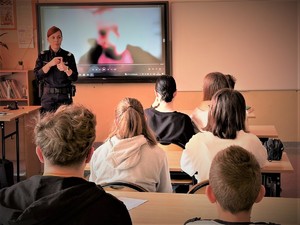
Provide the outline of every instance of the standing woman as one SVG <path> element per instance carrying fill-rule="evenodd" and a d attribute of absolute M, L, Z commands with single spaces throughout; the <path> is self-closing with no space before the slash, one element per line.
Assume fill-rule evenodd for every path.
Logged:
<path fill-rule="evenodd" d="M 71 83 L 78 80 L 78 74 L 75 59 L 73 54 L 61 48 L 61 44 L 63 39 L 62 35 L 62 31 L 57 26 L 52 26 L 47 33 L 47 39 L 49 43 L 49 50 L 42 51 L 38 56 L 34 70 L 36 78 L 39 83 L 39 96 L 41 99 L 42 113 L 49 111 L 55 111 L 60 105 L 67 104 L 71 104 L 73 101 L 72 97 L 74 96 L 75 92 L 75 87 Z"/>
<path fill-rule="evenodd" d="M 141 186 L 151 192 L 172 192 L 172 188 L 170 178 L 170 174 L 166 154 L 162 149 L 158 147 L 155 137 L 152 132 L 148 127 L 145 119 L 143 107 L 137 99 L 131 98 L 124 98 L 118 105 L 115 111 L 115 119 L 113 129 L 107 140 L 95 151 L 90 162 L 90 169 L 91 171 L 89 180 L 98 184 L 101 184 L 118 181 L 135 183 Z"/>
<path fill-rule="evenodd" d="M 173 101 L 177 93 L 176 83 L 173 76 L 167 75 L 163 75 L 156 79 L 155 90 L 155 100 L 151 107 L 145 110 L 147 121 L 151 129 L 155 132 L 158 143 L 159 142 L 162 144 L 169 144 L 171 143 L 176 144 L 183 148 L 190 138 L 195 134 L 192 122 L 190 117 L 184 113 L 178 112 L 174 109 Z"/>

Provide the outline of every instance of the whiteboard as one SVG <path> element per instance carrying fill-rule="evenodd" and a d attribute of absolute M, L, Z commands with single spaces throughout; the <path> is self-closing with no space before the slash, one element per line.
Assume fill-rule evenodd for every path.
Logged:
<path fill-rule="evenodd" d="M 217 71 L 233 75 L 237 78 L 236 89 L 241 90 L 290 90 L 297 89 L 298 45 L 299 38 L 298 33 L 297 0 L 292 1 L 242 1 L 228 2 L 224 1 L 220 2 L 209 1 L 193 2 L 174 2 L 171 4 L 172 40 L 172 55 L 173 73 L 179 91 L 197 91 L 202 90 L 202 82 L 205 75 L 210 72 Z"/>

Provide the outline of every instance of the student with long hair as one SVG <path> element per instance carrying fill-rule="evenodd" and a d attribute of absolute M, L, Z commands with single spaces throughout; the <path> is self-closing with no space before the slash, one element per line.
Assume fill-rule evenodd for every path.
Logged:
<path fill-rule="evenodd" d="M 166 153 L 162 149 L 158 147 L 156 139 L 152 132 L 147 125 L 142 105 L 137 99 L 131 98 L 125 98 L 120 101 L 115 111 L 115 119 L 112 131 L 108 138 L 94 153 L 91 160 L 90 165 L 91 172 L 89 180 L 98 184 L 102 184 L 117 181 L 129 182 L 137 184 L 152 192 L 172 192 L 172 188 L 170 178 L 170 174 L 168 166 Z"/>
<path fill-rule="evenodd" d="M 246 132 L 245 122 L 246 116 L 246 108 L 244 96 L 239 92 L 230 88 L 226 88 L 218 91 L 212 98 L 210 110 L 208 116 L 208 123 L 204 130 L 194 135 L 186 145 L 186 147 L 182 154 L 181 163 L 181 168 L 192 177 L 194 174 L 198 182 L 208 179 L 209 170 L 213 157 L 221 150 L 232 145 L 238 145 L 253 153 L 258 161 L 261 168 L 267 161 L 267 152 L 258 137 L 253 134 Z"/>
<path fill-rule="evenodd" d="M 195 127 L 195 130 L 198 131 L 202 130 L 207 124 L 208 117 L 209 107 L 211 103 L 212 96 L 219 90 L 224 88 L 228 88 L 230 87 L 228 81 L 226 77 L 223 73 L 219 72 L 212 72 L 207 74 L 204 78 L 203 83 L 203 98 L 199 106 L 195 108 L 191 115 L 190 116 L 192 120 Z"/>
<path fill-rule="evenodd" d="M 164 144 L 168 144 L 173 143 L 178 145 L 183 148 L 190 138 L 195 134 L 192 122 L 189 116 L 181 112 L 177 112 L 174 108 L 174 99 L 177 93 L 176 84 L 175 80 L 173 76 L 167 75 L 163 75 L 156 79 L 155 90 L 155 100 L 151 107 L 145 110 L 147 121 L 150 127 L 155 133 L 158 142 Z"/>

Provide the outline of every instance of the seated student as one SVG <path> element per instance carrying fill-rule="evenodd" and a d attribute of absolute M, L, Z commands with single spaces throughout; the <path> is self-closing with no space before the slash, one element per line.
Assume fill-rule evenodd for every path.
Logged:
<path fill-rule="evenodd" d="M 245 99 L 241 93 L 232 89 L 226 88 L 218 91 L 212 98 L 210 111 L 208 115 L 208 125 L 203 129 L 205 130 L 194 135 L 186 145 L 186 147 L 182 154 L 181 161 L 181 169 L 191 176 L 195 174 L 195 177 L 199 182 L 208 179 L 209 170 L 213 157 L 221 150 L 231 145 L 238 145 L 253 153 L 258 161 L 261 168 L 267 161 L 267 152 L 258 137 L 251 133 L 246 133 L 245 128 L 246 110 Z"/>
<path fill-rule="evenodd" d="M 229 87 L 230 88 L 234 89 L 235 87 L 236 79 L 233 75 L 227 74 L 225 76 L 227 80 Z"/>
<path fill-rule="evenodd" d="M 59 107 L 57 111 L 52 113 L 48 112 L 41 118 L 37 118 L 37 123 L 34 130 L 37 156 L 44 165 L 44 174 L 35 176 L 9 187 L 0 190 L 0 224 L 41 224 L 45 225 L 60 224 L 81 224 L 94 225 L 132 224 L 130 216 L 126 207 L 123 203 L 113 196 L 105 192 L 102 188 L 91 182 L 86 181 L 83 177 L 85 165 L 91 158 L 93 151 L 93 143 L 95 139 L 95 130 L 96 120 L 95 116 L 91 111 L 80 105 L 64 105 Z"/>
<path fill-rule="evenodd" d="M 217 72 L 211 72 L 205 76 L 203 83 L 203 99 L 199 106 L 195 108 L 191 115 L 190 116 L 192 120 L 195 127 L 195 132 L 202 130 L 207 124 L 209 108 L 211 101 L 212 96 L 219 90 L 223 88 L 228 88 L 230 87 L 226 77 L 223 73 Z"/>
<path fill-rule="evenodd" d="M 244 225 L 251 224 L 268 224 L 263 222 L 251 223 L 251 211 L 254 204 L 260 202 L 263 198 L 265 194 L 265 189 L 262 183 L 262 179 L 260 166 L 253 154 L 239 146 L 231 146 L 217 153 L 212 162 L 209 174 L 209 184 L 206 188 L 206 195 L 211 203 L 215 203 L 218 214 L 218 219 L 208 219 L 194 218 L 187 221 L 185 225 L 205 224 L 209 225 L 228 224 Z M 269 223 L 274 225 L 274 223 Z"/>
<path fill-rule="evenodd" d="M 159 143 L 165 144 L 175 143 L 183 148 L 190 138 L 195 134 L 192 122 L 190 117 L 184 113 L 178 112 L 174 110 L 173 101 L 177 93 L 176 87 L 176 83 L 173 77 L 169 75 L 163 75 L 156 79 L 155 90 L 155 100 L 151 107 L 145 110 L 147 121 L 150 127 L 155 133 L 157 139 Z"/>
<path fill-rule="evenodd" d="M 172 189 L 166 153 L 162 149 L 157 146 L 157 142 L 152 132 L 147 125 L 142 105 L 137 99 L 131 98 L 125 98 L 120 101 L 115 111 L 115 119 L 113 129 L 107 140 L 94 152 L 90 164 L 91 173 L 90 174 L 89 180 L 98 184 L 102 184 L 117 181 L 131 182 L 139 185 L 151 192 L 172 192 Z"/>

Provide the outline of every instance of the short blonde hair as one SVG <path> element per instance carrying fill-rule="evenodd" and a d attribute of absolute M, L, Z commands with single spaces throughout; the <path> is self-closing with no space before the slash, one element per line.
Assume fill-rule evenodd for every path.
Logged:
<path fill-rule="evenodd" d="M 35 144 L 40 147 L 45 158 L 49 160 L 54 165 L 66 166 L 71 165 L 75 165 L 83 162 L 88 155 L 92 146 L 96 136 L 96 132 L 95 128 L 96 124 L 96 117 L 90 110 L 81 105 L 70 104 L 72 105 L 61 105 L 56 112 L 48 112 L 38 119 L 34 130 L 35 138 Z"/>

